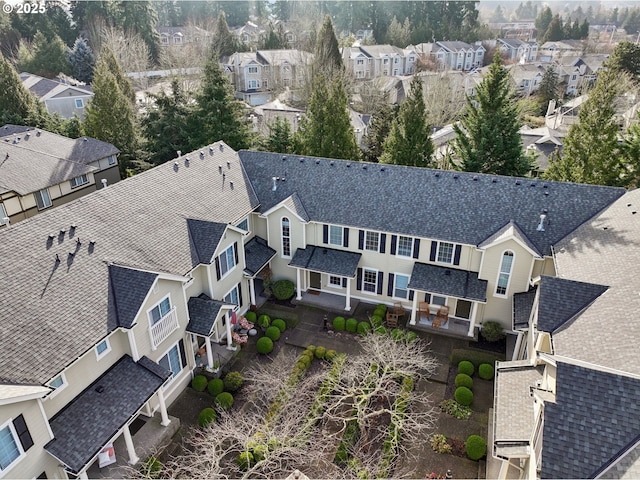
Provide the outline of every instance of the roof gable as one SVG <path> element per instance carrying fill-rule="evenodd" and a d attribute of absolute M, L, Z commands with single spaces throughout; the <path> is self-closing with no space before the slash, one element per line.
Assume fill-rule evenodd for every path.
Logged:
<path fill-rule="evenodd" d="M 117 325 L 126 328 L 131 328 L 134 324 L 139 311 L 153 285 L 158 277 L 156 274 L 114 265 L 109 265 L 110 308 L 115 312 Z"/>
<path fill-rule="evenodd" d="M 541 255 L 535 246 L 526 236 L 514 221 L 510 220 L 506 225 L 478 245 L 481 248 L 486 248 L 492 246 L 494 246 L 509 240 L 514 240 L 530 252 L 533 256 L 540 257 Z"/>
<path fill-rule="evenodd" d="M 192 219 L 187 219 L 187 224 L 194 263 L 193 266 L 200 264 L 210 264 L 219 243 L 227 227 L 227 224 L 215 222 L 210 222 Z"/>

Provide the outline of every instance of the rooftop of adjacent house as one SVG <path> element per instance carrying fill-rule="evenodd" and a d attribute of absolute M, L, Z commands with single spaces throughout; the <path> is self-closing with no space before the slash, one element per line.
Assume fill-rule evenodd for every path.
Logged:
<path fill-rule="evenodd" d="M 305 65 L 310 63 L 313 58 L 313 54 L 300 50 L 279 49 L 281 50 L 258 50 L 255 54 L 257 58 L 261 58 L 271 65 L 279 65 L 285 62 L 294 65 Z"/>
<path fill-rule="evenodd" d="M 525 42 L 522 40 L 514 38 L 501 38 L 496 40 L 512 48 L 516 48 L 516 49 L 522 46 L 529 45 L 528 42 Z"/>
<path fill-rule="evenodd" d="M 258 200 L 247 179 L 237 154 L 223 143 L 217 143 L 179 158 L 13 225 L 0 232 L 0 284 L 0 323 L 4 326 L 0 339 L 0 382 L 43 384 L 59 373 L 69 362 L 85 353 L 117 326 L 128 327 L 141 303 L 141 292 L 157 277 L 165 274 L 186 275 L 195 265 L 197 259 L 212 252 L 210 245 L 195 245 L 201 235 L 194 235 L 192 226 L 205 222 L 212 224 L 237 223 L 258 205 Z M 126 298 L 125 309 L 115 308 L 114 297 Z M 118 289 L 111 288 L 114 276 L 118 275 Z"/>
<path fill-rule="evenodd" d="M 529 179 L 357 162 L 241 150 L 240 156 L 260 200 L 260 211 L 264 213 L 296 192 L 311 221 L 348 226 L 477 246 L 512 220 L 535 248 L 544 255 L 549 255 L 554 244 L 623 195 L 625 190 L 618 188 L 544 181 Z M 539 231 L 540 217 L 544 213 L 546 217 L 544 228 Z M 272 177 L 279 178 L 274 191 Z"/>
<path fill-rule="evenodd" d="M 360 50 L 364 52 L 368 55 L 372 57 L 383 57 L 393 55 L 403 56 L 405 51 L 401 48 L 391 45 L 385 44 L 387 45 L 375 45 L 359 46 Z"/>
<path fill-rule="evenodd" d="M 75 90 L 77 94 L 81 96 L 92 95 L 93 93 L 90 86 L 84 85 L 72 85 L 56 80 L 47 79 L 30 73 L 22 72 L 19 76 L 24 85 L 35 95 L 40 99 L 49 98 L 67 90 Z"/>
<path fill-rule="evenodd" d="M 636 314 L 640 309 L 640 284 L 635 259 L 640 258 L 640 190 L 636 189 L 627 193 L 599 215 L 573 232 L 554 247 L 557 275 L 561 278 L 610 286 L 607 292 L 596 299 L 590 307 L 580 315 L 567 327 L 556 333 L 553 338 L 556 354 L 589 362 L 622 371 L 640 375 L 637 346 L 640 342 Z"/>
<path fill-rule="evenodd" d="M 455 51 L 477 49 L 481 48 L 480 46 L 476 46 L 460 41 L 439 41 L 435 44 L 446 49 L 450 51 Z"/>
<path fill-rule="evenodd" d="M 537 287 L 535 287 L 526 292 L 516 293 L 513 296 L 513 328 L 516 329 L 524 328 L 524 329 L 528 328 L 530 315 L 533 308 Z"/>

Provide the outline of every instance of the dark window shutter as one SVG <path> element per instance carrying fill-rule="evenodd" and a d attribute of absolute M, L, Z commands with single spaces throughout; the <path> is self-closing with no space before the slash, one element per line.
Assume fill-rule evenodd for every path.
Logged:
<path fill-rule="evenodd" d="M 453 261 L 454 265 L 458 265 L 460 264 L 461 248 L 461 244 L 460 246 L 459 244 L 455 246 L 454 257 Z"/>
<path fill-rule="evenodd" d="M 392 235 L 391 238 L 391 255 L 395 255 L 396 253 L 397 240 L 397 236 L 396 235 Z"/>
<path fill-rule="evenodd" d="M 357 276 L 356 289 L 358 290 L 362 290 L 362 268 L 358 268 L 357 271 Z"/>
<path fill-rule="evenodd" d="M 432 261 L 432 262 L 436 260 L 437 248 L 437 241 L 433 241 L 431 242 L 430 257 L 430 261 Z"/>
<path fill-rule="evenodd" d="M 22 447 L 25 452 L 34 445 L 32 438 L 28 429 L 26 423 L 22 414 L 21 414 L 13 420 L 13 425 L 21 443 Z"/>
<path fill-rule="evenodd" d="M 182 368 L 185 368 L 187 365 L 187 361 L 185 353 L 185 348 L 183 339 L 182 338 L 179 342 L 179 348 L 181 359 Z M 178 372 L 173 372 L 176 373 Z"/>
<path fill-rule="evenodd" d="M 347 278 L 342 278 L 342 287 L 345 288 L 347 287 L 347 280 L 348 282 Z"/>
<path fill-rule="evenodd" d="M 349 228 L 344 228 L 343 231 L 343 247 L 348 248 L 349 244 Z"/>
<path fill-rule="evenodd" d="M 380 235 L 380 253 L 385 253 L 386 245 L 386 233 L 385 235 L 384 233 Z"/>
<path fill-rule="evenodd" d="M 233 248 L 234 248 L 235 264 L 236 265 L 238 265 L 239 261 L 238 244 L 239 243 L 235 242 Z"/>
<path fill-rule="evenodd" d="M 324 244 L 328 244 L 329 242 L 329 226 L 325 224 L 323 226 L 323 242 Z"/>
<path fill-rule="evenodd" d="M 393 288 L 394 278 L 394 274 L 390 273 L 389 272 L 388 278 L 389 276 L 388 285 L 388 291 L 387 295 L 390 297 L 394 296 L 393 295 Z"/>
<path fill-rule="evenodd" d="M 409 290 L 409 300 L 412 301 L 413 301 L 414 297 L 414 292 L 416 291 L 412 290 Z"/>
<path fill-rule="evenodd" d="M 417 259 L 419 256 L 420 243 L 420 239 L 416 238 L 414 239 L 413 252 L 413 258 Z"/>
<path fill-rule="evenodd" d="M 215 264 L 216 276 L 217 280 L 220 280 L 221 276 L 220 263 L 219 257 L 215 257 Z"/>
<path fill-rule="evenodd" d="M 383 289 L 383 279 L 384 275 L 383 272 L 379 271 L 377 275 L 377 293 L 378 295 L 382 295 Z"/>
<path fill-rule="evenodd" d="M 242 292 L 241 283 L 239 283 L 237 284 L 238 292 L 239 306 L 242 307 L 243 305 L 243 301 Z"/>
<path fill-rule="evenodd" d="M 364 248 L 364 240 L 365 234 L 364 230 L 359 230 L 359 234 L 358 249 L 363 250 Z"/>

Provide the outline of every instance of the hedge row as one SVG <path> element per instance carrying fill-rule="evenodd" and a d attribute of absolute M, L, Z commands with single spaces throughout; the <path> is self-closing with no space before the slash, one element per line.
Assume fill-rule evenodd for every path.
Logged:
<path fill-rule="evenodd" d="M 505 360 L 505 356 L 503 355 L 471 349 L 453 349 L 451 353 L 450 360 L 451 364 L 456 365 L 465 360 L 470 361 L 474 366 L 477 369 L 481 364 L 486 363 L 494 365 L 496 361 L 501 361 Z"/>

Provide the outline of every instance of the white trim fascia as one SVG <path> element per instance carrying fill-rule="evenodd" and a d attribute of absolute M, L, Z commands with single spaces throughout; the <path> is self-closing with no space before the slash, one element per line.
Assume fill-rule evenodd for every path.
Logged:
<path fill-rule="evenodd" d="M 493 247 L 510 240 L 513 240 L 530 253 L 533 257 L 538 258 L 543 258 L 545 257 L 540 255 L 531 249 L 528 245 L 511 233 L 506 236 L 502 238 L 494 240 L 483 247 L 478 248 L 485 249 L 491 247 Z"/>
<path fill-rule="evenodd" d="M 46 414 L 43 404 L 42 399 L 38 399 L 37 402 L 38 405 L 43 419 L 49 434 L 49 440 L 51 440 L 55 438 L 55 436 L 51 428 L 49 421 L 49 419 Z"/>
<path fill-rule="evenodd" d="M 134 267 L 127 265 L 110 262 L 109 261 L 108 266 L 112 266 L 111 265 L 127 269 L 139 271 L 154 274 L 163 279 L 167 280 L 171 280 L 181 282 L 187 282 L 191 279 L 185 275 L 179 275 L 166 272 L 161 272 L 143 268 Z M 150 288 L 151 290 L 155 285 L 157 279 Z"/>
<path fill-rule="evenodd" d="M 299 216 L 299 215 L 286 205 L 283 202 L 291 197 L 290 196 L 285 199 L 272 207 L 272 208 L 261 214 L 260 215 L 260 216 L 265 217 L 270 215 L 279 209 L 282 208 L 286 209 L 302 223 L 305 224 L 310 222 L 306 221 Z"/>
<path fill-rule="evenodd" d="M 239 239 L 243 249 L 244 247 L 244 243 L 242 240 L 244 237 L 244 231 L 238 228 L 231 225 L 227 225 L 227 227 L 223 233 L 218 243 L 217 244 L 213 254 L 209 261 L 208 265 L 214 264 L 215 258 L 222 254 L 222 251 L 219 252 L 219 249 L 223 241 L 226 240 L 226 236 L 227 230 L 231 230 L 240 235 Z M 225 251 L 231 246 L 237 242 L 235 241 L 227 246 L 223 251 Z M 237 263 L 240 264 L 240 261 Z"/>
<path fill-rule="evenodd" d="M 622 376 L 638 380 L 640 380 L 640 374 L 635 374 L 597 364 L 590 363 L 585 361 L 556 354 L 552 356 L 544 353 L 538 353 L 538 357 L 555 366 L 558 361 L 569 364 L 614 375 Z"/>
<path fill-rule="evenodd" d="M 49 387 L 39 385 L 35 385 L 31 387 L 34 389 L 34 393 L 23 394 L 11 397 L 6 396 L 0 399 L 0 405 L 7 405 L 27 401 L 38 399 L 41 399 L 47 395 L 52 389 Z M 4 389 L 6 388 L 10 389 L 15 388 L 23 388 L 26 386 L 18 385 L 0 385 L 0 389 Z"/>

